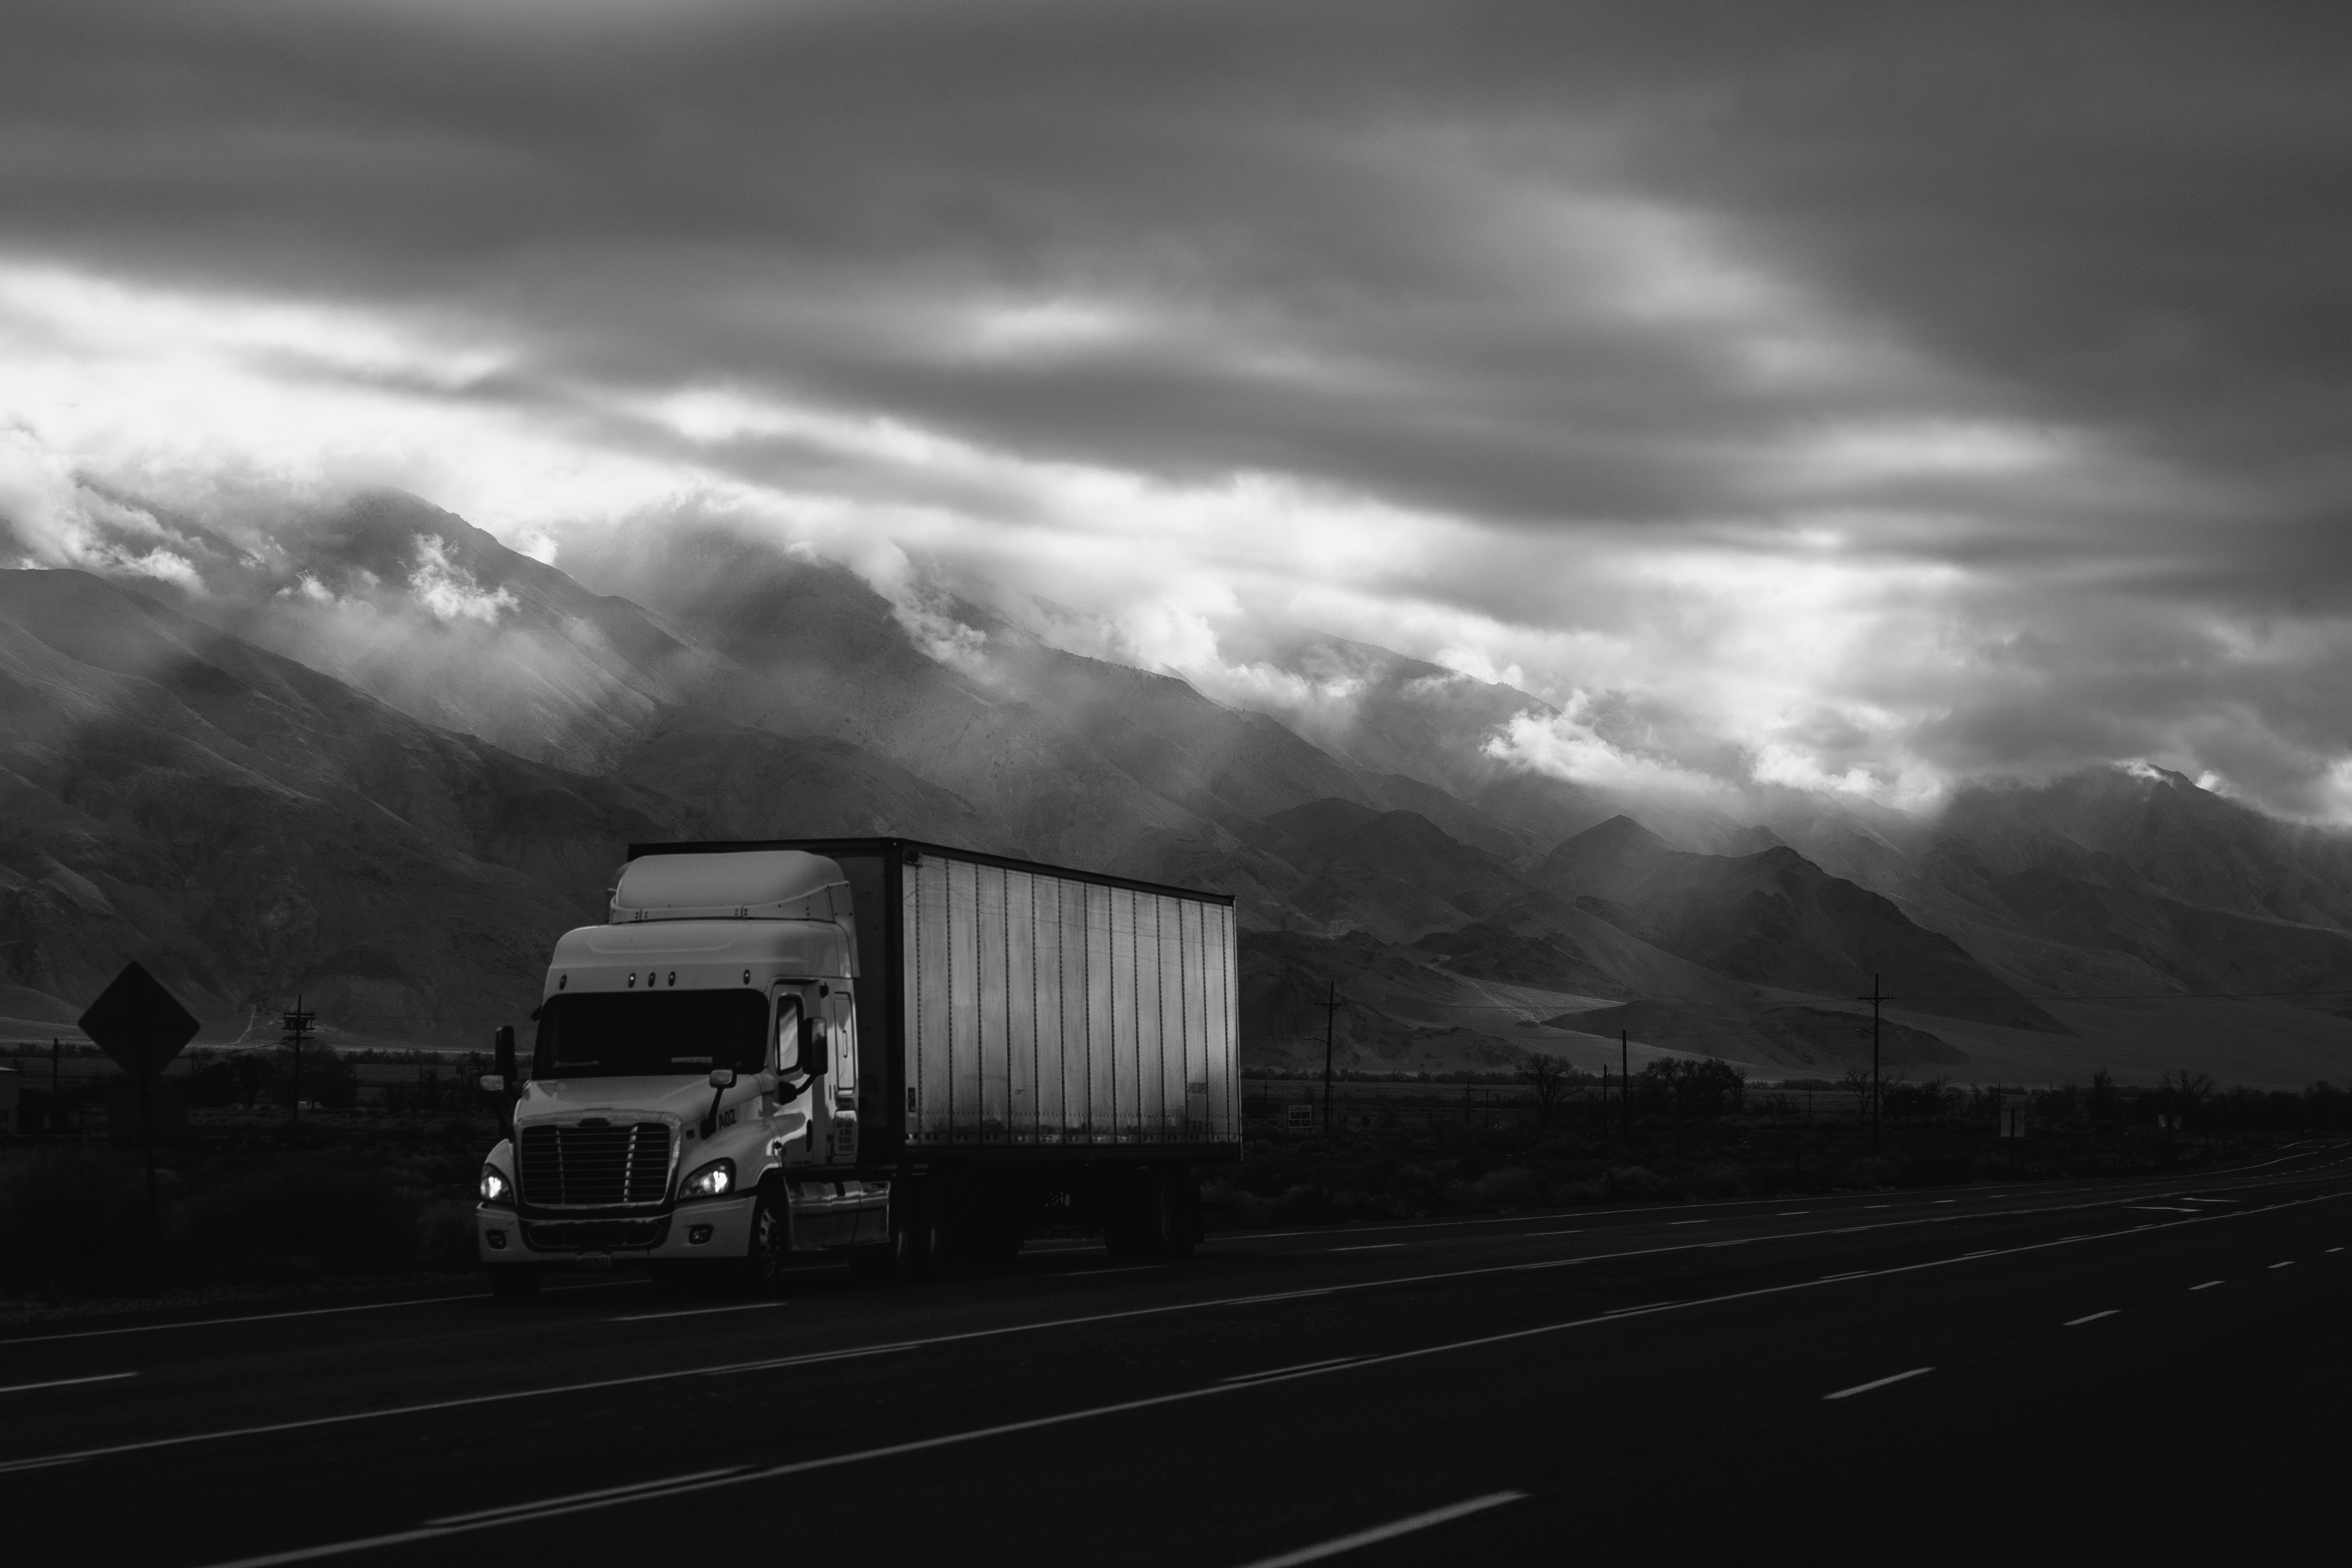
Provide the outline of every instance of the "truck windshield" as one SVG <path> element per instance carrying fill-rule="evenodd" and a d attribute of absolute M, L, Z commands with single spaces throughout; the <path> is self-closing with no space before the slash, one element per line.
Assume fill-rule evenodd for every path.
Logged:
<path fill-rule="evenodd" d="M 541 1013 L 533 1057 L 532 1076 L 550 1079 L 634 1075 L 702 1075 L 716 1068 L 730 1068 L 740 1073 L 759 1072 L 764 1065 L 768 1001 L 758 990 L 730 990 L 571 994 L 550 999 Z"/>

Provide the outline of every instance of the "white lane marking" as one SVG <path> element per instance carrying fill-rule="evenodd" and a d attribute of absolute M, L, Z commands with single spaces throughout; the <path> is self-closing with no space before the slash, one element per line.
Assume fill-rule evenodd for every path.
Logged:
<path fill-rule="evenodd" d="M 1584 1229 L 1565 1229 L 1522 1233 L 1530 1238 L 1563 1236 L 1585 1234 Z"/>
<path fill-rule="evenodd" d="M 658 1479 L 578 1493 L 536 1502 L 509 1505 L 433 1520 L 429 1524 L 444 1526 L 471 1523 L 540 1508 L 610 1498 L 622 1498 L 635 1492 L 732 1475 L 747 1467 L 737 1465 Z"/>
<path fill-rule="evenodd" d="M 2070 1327 L 2081 1326 L 2118 1313 L 2120 1309 L 2107 1309 L 2067 1321 L 2063 1326 Z"/>
<path fill-rule="evenodd" d="M 1388 1243 L 1384 1244 L 1360 1244 L 1337 1248 L 1326 1249 L 1327 1251 L 1336 1253 L 1366 1250 L 1402 1249 L 1409 1245 L 1405 1243 Z"/>
<path fill-rule="evenodd" d="M 1705 1219 L 1696 1219 L 1678 1222 L 1670 1222 L 1670 1228 L 1683 1226 L 1700 1225 L 1710 1222 Z"/>
<path fill-rule="evenodd" d="M 707 1308 L 687 1309 L 650 1313 L 618 1316 L 604 1320 L 610 1322 L 635 1322 L 755 1310 L 770 1310 L 793 1304 L 787 1301 L 752 1302 Z"/>
<path fill-rule="evenodd" d="M 1809 1215 L 1813 1211 L 1780 1211 L 1773 1217 L 1797 1217 Z"/>
<path fill-rule="evenodd" d="M 1331 1557 L 1443 1523 L 1525 1498 L 1528 1494 L 1515 1490 L 1506 1490 L 1470 1499 L 1282 1554 L 1256 1560 L 1244 1568 L 1290 1568 Z"/>
<path fill-rule="evenodd" d="M 897 1343 L 810 1353 L 709 1370 L 703 1375 L 724 1375 L 742 1372 L 777 1369 L 900 1352 L 919 1348 L 925 1341 Z"/>
<path fill-rule="evenodd" d="M 1235 1375 L 1216 1380 L 1222 1384 L 1235 1384 L 1256 1381 L 1264 1378 L 1339 1365 L 1358 1359 L 1354 1356 L 1340 1356 L 1316 1362 L 1293 1365 Z"/>
<path fill-rule="evenodd" d="M 2268 1267 L 2273 1270 L 2282 1269 L 2286 1267 L 2293 1266 L 2293 1260 L 2285 1260 L 2273 1264 Z"/>
<path fill-rule="evenodd" d="M 909 1342 L 823 1354 L 824 1359 L 933 1345 L 1220 1307 L 1255 1304 L 1364 1290 L 1442 1281 L 1509 1272 L 1522 1272 L 1724 1247 L 1729 1242 L 1663 1246 L 1533 1262 L 1444 1270 L 1289 1291 L 1136 1308 L 962 1332 Z M 274 1424 L 157 1438 L 0 1462 L 0 1473 L 138 1451 L 567 1393 L 582 1392 L 698 1375 L 716 1375 L 745 1368 L 795 1364 L 815 1357 L 682 1369 L 301 1419 Z M 2225 1215 L 2202 1215 L 2171 1222 L 1978 1253 L 1969 1257 L 2018 1255 L 2076 1240 L 2104 1239 L 2136 1234 L 2147 1228 L 2171 1228 L 2275 1211 L 2345 1197 L 2346 1193 L 2328 1193 Z M 1699 1305 L 1800 1289 L 1848 1279 L 1901 1274 L 1969 1260 L 1955 1257 L 1876 1270 L 1857 1270 L 1796 1283 L 1675 1304 Z M 1742 1239 L 1737 1244 L 1847 1234 L 1927 1222 L 1904 1220 L 1886 1225 L 1858 1225 L 1809 1232 L 1791 1232 Z M 1616 1313 L 1590 1321 L 1611 1321 Z M 1550 1332 L 1550 1327 L 1520 1333 Z"/>
<path fill-rule="evenodd" d="M 2135 1205 L 2127 1207 L 2136 1211 L 2188 1213 L 2191 1214 L 2201 1213 L 2203 1210 L 2164 1205 Z"/>
<path fill-rule="evenodd" d="M 2340 1247 L 2334 1247 L 2325 1249 L 2328 1253 L 2335 1253 L 2342 1251 L 2344 1249 Z"/>
<path fill-rule="evenodd" d="M 1875 1204 L 1864 1206 L 1864 1210 L 1872 1210 L 1885 1209 L 1893 1207 L 1888 1204 Z"/>
<path fill-rule="evenodd" d="M 1930 1373 L 1935 1369 L 1931 1366 L 1924 1366 L 1840 1390 L 1822 1396 L 1824 1402 L 1839 1400 L 1895 1384 Z"/>
<path fill-rule="evenodd" d="M 463 1301 L 487 1302 L 492 1299 L 485 1291 L 467 1293 L 315 1309 L 134 1325 L 0 1340 L 0 1347 L 79 1339 L 175 1330 L 215 1327 Z M 631 1278 L 545 1287 L 549 1294 L 645 1284 L 642 1279 Z M 845 1266 L 803 1265 L 795 1271 Z"/>
<path fill-rule="evenodd" d="M 1467 1349 L 1480 1348 L 1624 1319 L 1618 1314 L 1603 1314 L 1344 1363 L 1337 1365 L 1183 1391 L 854 1452 L 789 1463 L 709 1479 L 530 1511 L 517 1511 L 463 1526 L 433 1526 L 234 1561 L 213 1568 L 264 1568 L 436 1538 L 446 1534 L 739 1484 L 932 1449 L 983 1438 L 1048 1427 L 1085 1419 L 1164 1406 L 1217 1395 L 1251 1390 L 1285 1381 L 1359 1370 Z M 1668 1305 L 1656 1310 L 1712 1305 L 1814 1288 L 1819 1281 L 1760 1288 Z M 1836 1399 L 1934 1370 L 1925 1367 L 1825 1396 Z M 1945 1266 L 1961 1260 L 1944 1259 L 1877 1271 L 1890 1276 Z M 2283 1202 L 2276 1208 L 2298 1207 L 2340 1196 L 2333 1194 Z M 2020 1253 L 2043 1249 L 2061 1243 L 2041 1242 L 2009 1249 Z M 60 1462 L 54 1458 L 3 1469 Z M 615 1381 L 642 1382 L 668 1374 Z M 2175 1221 L 2166 1228 L 2206 1221 Z M 1145 1315 L 1136 1312 L 1098 1315 L 1105 1317 Z M 951 1338 L 981 1337 L 992 1330 Z"/>
<path fill-rule="evenodd" d="M 1136 1271 L 1150 1271 L 1166 1267 L 1159 1264 L 1119 1266 L 1068 1271 L 1054 1277 L 1064 1279 L 1074 1279 Z"/>
<path fill-rule="evenodd" d="M 136 1372 L 122 1372 L 114 1374 L 89 1375 L 5 1386 L 0 1386 L 0 1394 L 8 1394 L 128 1379 L 141 1375 Z"/>
<path fill-rule="evenodd" d="M 1957 1199 L 1943 1199 L 1939 1200 L 1934 1200 L 1934 1204 L 1952 1204 L 1957 1202 Z"/>
<path fill-rule="evenodd" d="M 71 1332 L 5 1340 L 0 1340 L 0 1346 L 44 1343 L 57 1341 L 274 1321 L 467 1301 L 486 1301 L 491 1299 L 486 1291 L 463 1294 L 299 1311 Z"/>
<path fill-rule="evenodd" d="M 1608 1310 L 1602 1316 L 1612 1317 L 1633 1313 L 1649 1312 L 1681 1304 L 1681 1299 Z"/>
<path fill-rule="evenodd" d="M 2192 1291 L 2198 1291 L 2220 1286 L 2226 1281 L 2221 1280 L 2215 1280 L 2189 1288 Z"/>

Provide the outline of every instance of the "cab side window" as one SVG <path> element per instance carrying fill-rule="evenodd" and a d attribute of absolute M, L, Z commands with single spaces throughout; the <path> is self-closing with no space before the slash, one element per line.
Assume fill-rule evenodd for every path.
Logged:
<path fill-rule="evenodd" d="M 775 1029 L 768 1065 L 771 1071 L 783 1071 L 782 1064 L 796 1061 L 801 1017 L 801 1004 L 798 997 L 787 995 L 778 998 Z"/>
<path fill-rule="evenodd" d="M 854 1093 L 857 1083 L 857 1045 L 854 1003 L 848 997 L 837 997 L 831 1012 L 834 1055 L 832 1068 L 836 1089 Z"/>

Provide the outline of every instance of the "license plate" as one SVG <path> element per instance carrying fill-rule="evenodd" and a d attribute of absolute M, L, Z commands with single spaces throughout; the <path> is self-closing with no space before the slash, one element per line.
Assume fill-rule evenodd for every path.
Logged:
<path fill-rule="evenodd" d="M 576 1260 L 577 1267 L 585 1270 L 610 1270 L 614 1264 L 611 1253 L 582 1253 Z"/>

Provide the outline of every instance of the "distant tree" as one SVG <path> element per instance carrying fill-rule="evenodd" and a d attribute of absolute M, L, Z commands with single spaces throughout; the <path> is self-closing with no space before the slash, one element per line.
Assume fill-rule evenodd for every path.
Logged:
<path fill-rule="evenodd" d="M 1517 1072 L 1518 1079 L 1527 1085 L 1535 1103 L 1539 1126 L 1549 1128 L 1565 1099 L 1569 1089 L 1570 1072 L 1567 1065 L 1556 1058 L 1533 1053 Z"/>
<path fill-rule="evenodd" d="M 2189 1128 L 2199 1117 L 2207 1102 L 2211 1099 L 2217 1088 L 2216 1081 L 2209 1075 L 2182 1069 L 2177 1072 L 2166 1074 L 2160 1081 L 2159 1089 L 2163 1103 L 2178 1120 L 2177 1124 L 2183 1130 Z"/>
<path fill-rule="evenodd" d="M 2111 1122 L 2120 1118 L 2122 1112 L 2122 1097 L 2111 1074 L 2103 1066 L 2095 1071 L 2087 1096 L 2087 1110 L 2090 1119 L 2095 1122 Z"/>
<path fill-rule="evenodd" d="M 1660 1113 L 1682 1118 L 1712 1118 L 1738 1111 L 1743 1106 L 1746 1081 L 1737 1071 L 1719 1060 L 1685 1061 L 1664 1058 L 1646 1066 L 1640 1080 L 1644 1100 Z"/>
<path fill-rule="evenodd" d="M 1867 1066 L 1857 1065 L 1847 1070 L 1838 1080 L 1839 1087 L 1854 1097 L 1858 1113 L 1866 1117 L 1870 1111 L 1874 1082 L 1873 1073 Z"/>

